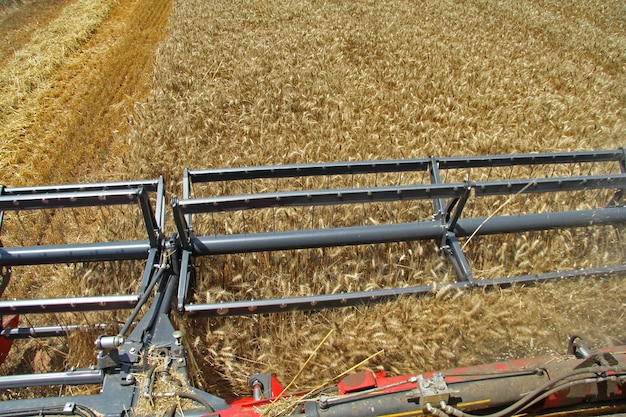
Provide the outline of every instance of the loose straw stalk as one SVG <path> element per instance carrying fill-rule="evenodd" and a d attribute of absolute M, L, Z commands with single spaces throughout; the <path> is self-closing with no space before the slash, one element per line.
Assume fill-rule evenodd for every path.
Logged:
<path fill-rule="evenodd" d="M 313 358 L 321 347 L 331 335 L 334 329 L 331 329 L 323 339 L 319 343 L 314 350 L 309 356 L 307 360 L 303 364 L 299 370 L 289 383 L 272 402 L 268 408 L 261 414 L 261 417 L 265 416 L 272 410 L 274 406 L 287 390 L 292 386 L 302 373 L 305 368 L 308 364 Z"/>
<path fill-rule="evenodd" d="M 498 207 L 482 222 L 470 236 L 464 244 L 463 243 L 462 249 L 466 249 L 465 248 L 486 222 L 487 222 L 497 214 L 501 210 L 507 205 L 509 204 L 512 199 L 522 193 L 532 185 L 535 184 L 533 180 L 526 185 L 519 191 L 510 197 L 503 203 Z"/>
<path fill-rule="evenodd" d="M 365 359 L 338 375 L 332 379 L 328 380 L 309 391 L 309 394 L 317 391 L 321 389 L 332 382 L 341 378 L 347 374 L 351 372 L 368 362 L 375 357 L 383 353 L 384 353 L 384 349 L 371 355 Z"/>

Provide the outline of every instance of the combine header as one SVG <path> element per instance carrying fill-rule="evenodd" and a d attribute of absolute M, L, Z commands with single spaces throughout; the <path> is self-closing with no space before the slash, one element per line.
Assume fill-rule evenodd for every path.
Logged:
<path fill-rule="evenodd" d="M 0 247 L 1 294 L 10 293 L 12 280 L 21 280 L 19 268 L 31 265 L 67 265 L 129 261 L 133 270 L 141 262 L 141 277 L 130 283 L 131 293 L 86 296 L 84 287 L 63 298 L 6 299 L 0 301 L 2 324 L 0 361 L 7 357 L 14 339 L 64 336 L 86 324 L 33 323 L 33 315 L 129 310 L 126 321 L 117 328 L 95 325 L 107 333 L 94 341 L 99 353 L 93 367 L 62 372 L 0 376 L 0 390 L 39 386 L 99 385 L 99 393 L 0 401 L 0 416 L 78 415 L 85 416 L 135 416 L 156 414 L 140 404 L 171 395 L 172 405 L 165 416 L 247 416 L 287 414 L 313 416 L 408 416 L 426 414 L 448 416 L 540 414 L 563 415 L 567 413 L 608 414 L 626 413 L 626 346 L 592 351 L 578 338 L 571 338 L 566 359 L 536 358 L 405 376 L 392 376 L 368 371 L 347 375 L 334 387 L 288 396 L 273 375 L 257 374 L 250 377 L 251 397 L 231 402 L 191 386 L 182 332 L 174 327 L 172 316 L 221 317 L 336 308 L 389 301 L 400 296 L 424 296 L 444 287 L 463 289 L 498 287 L 577 277 L 608 277 L 626 272 L 623 247 L 614 247 L 616 264 L 489 278 L 476 277 L 472 267 L 471 242 L 481 236 L 572 228 L 622 227 L 626 220 L 626 152 L 621 150 L 308 164 L 184 171 L 182 198 L 173 197 L 169 209 L 165 206 L 164 179 L 95 184 L 30 187 L 0 187 L 0 231 L 4 221 L 5 246 Z M 195 271 L 202 259 L 224 255 L 431 240 L 439 254 L 448 259 L 455 277 L 436 283 L 260 299 L 202 303 L 197 296 Z M 133 240 L 46 244 L 38 240 L 24 245 L 7 244 L 20 241 L 7 232 L 21 233 L 24 213 L 88 210 L 75 219 L 88 222 L 77 229 L 93 228 L 90 212 L 130 206 L 130 223 L 142 235 Z M 167 236 L 165 214 L 172 213 L 175 232 Z M 268 230 L 248 230 L 253 217 Z M 219 216 L 235 215 L 243 220 L 237 225 Z M 542 210 L 527 202 L 541 196 Z"/>

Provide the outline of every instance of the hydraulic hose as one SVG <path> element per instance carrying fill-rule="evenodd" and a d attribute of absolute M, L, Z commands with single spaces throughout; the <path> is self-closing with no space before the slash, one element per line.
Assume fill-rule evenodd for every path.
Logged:
<path fill-rule="evenodd" d="M 151 294 L 154 287 L 160 280 L 165 270 L 165 266 L 160 266 L 158 270 L 155 274 L 150 282 L 148 287 L 144 292 L 121 330 L 118 335 L 122 337 L 126 334 L 141 309 Z"/>
<path fill-rule="evenodd" d="M 185 398 L 196 402 L 200 404 L 206 408 L 211 412 L 215 411 L 212 405 L 204 399 L 197 395 L 192 393 L 182 392 L 177 392 L 176 395 L 181 398 Z"/>

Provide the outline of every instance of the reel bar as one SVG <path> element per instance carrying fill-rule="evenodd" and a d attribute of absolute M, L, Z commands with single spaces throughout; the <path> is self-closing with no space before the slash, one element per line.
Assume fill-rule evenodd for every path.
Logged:
<path fill-rule="evenodd" d="M 0 315 L 8 314 L 42 313 L 81 312 L 111 310 L 128 309 L 132 309 L 138 301 L 140 296 L 135 293 L 130 295 L 117 295 L 95 296 L 68 298 L 50 298 L 27 300 L 10 300 L 0 301 Z"/>
<path fill-rule="evenodd" d="M 21 247 L 0 247 L 0 265 L 6 266 L 52 264 L 86 262 L 140 259 L 146 259 L 151 249 L 150 240 L 139 240 L 141 241 L 111 242 L 58 245 L 48 245 Z"/>
<path fill-rule="evenodd" d="M 189 183 L 201 183 L 269 178 L 273 179 L 278 178 L 306 177 L 315 176 L 342 175 L 400 172 L 421 171 L 427 171 L 430 163 L 429 159 L 408 159 L 400 160 L 361 161 L 338 163 L 292 164 L 235 168 L 210 169 L 206 170 L 188 170 Z"/>
<path fill-rule="evenodd" d="M 614 174 L 616 175 L 545 178 L 526 180 L 471 182 L 447 184 L 411 185 L 388 187 L 374 187 L 343 189 L 313 190 L 265 193 L 181 200 L 175 200 L 173 208 L 185 215 L 190 214 L 222 212 L 277 207 L 293 207 L 330 205 L 337 204 L 352 204 L 406 200 L 418 200 L 452 198 L 460 198 L 468 187 L 474 189 L 477 196 L 487 196 L 523 193 L 541 193 L 612 188 L 626 188 L 626 174 Z"/>
<path fill-rule="evenodd" d="M 580 176 L 553 178 L 548 179 L 544 178 L 528 180 L 499 181 L 493 182 L 477 182 L 472 184 L 477 196 L 487 196 L 513 194 L 541 193 L 567 191 L 576 191 L 596 189 L 626 188 L 626 174 L 616 174 L 614 175 Z"/>
<path fill-rule="evenodd" d="M 519 276 L 484 280 L 478 280 L 471 282 L 460 281 L 449 284 L 419 286 L 358 292 L 272 299 L 213 303 L 211 304 L 193 304 L 185 305 L 184 310 L 189 316 L 204 317 L 220 317 L 250 315 L 276 313 L 292 311 L 312 311 L 330 308 L 339 308 L 392 301 L 402 296 L 420 297 L 429 294 L 434 294 L 441 289 L 462 289 L 500 287 L 506 287 L 516 284 L 525 284 L 530 285 L 544 281 L 556 279 L 568 279 L 587 276 L 596 276 L 609 275 L 626 272 L 626 265 L 603 268 L 594 268 Z"/>
<path fill-rule="evenodd" d="M 105 310 L 133 309 L 128 318 L 114 334 L 98 337 L 97 369 L 0 377 L 0 390 L 31 386 L 101 384 L 100 394 L 16 400 L 0 403 L 0 415 L 40 413 L 118 415 L 135 414 L 139 396 L 151 395 L 134 374 L 150 370 L 145 356 L 153 347 L 163 353 L 167 371 L 188 382 L 187 365 L 182 333 L 175 330 L 170 314 L 176 295 L 178 311 L 192 317 L 222 317 L 337 308 L 392 301 L 403 296 L 427 296 L 440 291 L 530 285 L 544 281 L 594 276 L 602 278 L 626 273 L 626 265 L 621 258 L 617 265 L 489 279 L 475 279 L 457 238 L 563 228 L 626 224 L 624 197 L 626 186 L 626 153 L 621 150 L 602 151 L 401 160 L 348 162 L 184 171 L 182 200 L 173 197 L 171 206 L 177 233 L 166 239 L 163 233 L 165 202 L 163 178 L 145 181 L 35 187 L 0 187 L 0 230 L 3 210 L 19 210 L 131 204 L 139 204 L 147 233 L 145 240 L 3 248 L 0 241 L 0 271 L 8 282 L 12 266 L 119 260 L 143 260 L 145 266 L 137 294 L 0 301 L 0 315 L 14 315 L 15 321 L 0 330 L 0 336 L 8 341 L 33 337 L 56 337 L 78 329 L 107 329 L 82 325 L 17 327 L 17 314 L 33 313 L 87 312 Z M 457 274 L 456 282 L 354 292 L 226 302 L 186 304 L 191 295 L 196 256 L 397 242 L 433 239 L 440 252 L 449 257 Z M 204 235 L 191 227 L 193 214 L 283 207 L 377 203 L 402 200 L 431 200 L 433 212 L 422 215 L 423 204 L 410 207 L 421 214 L 419 219 L 410 218 L 401 223 L 250 233 Z M 473 198 L 518 194 L 566 192 L 591 189 L 617 190 L 612 194 L 604 192 L 589 200 L 596 204 L 593 209 L 521 214 L 482 217 L 491 213 L 467 214 Z M 228 196 L 192 196 L 193 183 L 314 176 L 329 177 L 310 183 L 341 184 L 330 175 L 375 174 L 375 187 L 331 188 L 303 191 L 282 191 L 278 179 L 273 192 Z M 455 180 L 446 181 L 444 170 L 467 170 L 450 176 L 457 179 L 474 168 L 509 167 L 520 165 L 551 165 L 571 164 L 571 170 L 554 169 L 551 178 L 532 178 L 532 170 L 500 170 L 492 177 L 491 169 L 479 173 L 486 181 L 475 182 Z M 208 393 L 193 388 L 193 395 L 204 408 L 189 411 L 192 415 L 209 414 L 234 415 L 239 409 Z M 398 185 L 378 186 L 379 173 L 398 173 Z M 421 175 L 421 179 L 401 186 L 402 172 L 423 172 L 406 176 L 405 183 Z M 606 175 L 599 174 L 599 163 L 606 163 Z M 514 174 L 531 171 L 527 180 Z M 273 401 L 275 394 L 271 389 L 265 400 Z M 156 193 L 156 205 L 151 204 L 150 193 Z M 379 176 L 386 180 L 395 176 Z"/>
<path fill-rule="evenodd" d="M 45 193 L 78 192 L 82 192 L 106 190 L 120 190 L 137 189 L 142 187 L 149 192 L 157 192 L 163 188 L 163 177 L 150 180 L 142 180 L 118 182 L 87 183 L 85 184 L 65 184 L 21 187 L 6 187 L 3 194 L 8 195 L 40 194 Z"/>
<path fill-rule="evenodd" d="M 428 171 L 431 162 L 429 158 L 370 161 L 359 161 L 338 163 L 292 164 L 256 167 L 229 168 L 200 170 L 188 170 L 189 183 L 213 182 L 270 178 L 281 178 L 315 176 L 363 174 L 417 171 Z M 570 164 L 574 163 L 622 161 L 625 157 L 623 150 L 568 152 L 533 154 L 499 155 L 435 158 L 441 169 L 455 169 L 485 167 L 496 167 L 524 165 Z"/>
<path fill-rule="evenodd" d="M 437 159 L 440 169 L 457 169 L 487 167 L 502 167 L 522 165 L 536 165 L 569 164 L 595 162 L 622 162 L 626 157 L 622 148 L 617 150 L 597 151 L 567 152 L 547 153 L 508 155 L 496 155 L 461 157 L 446 157 Z"/>
<path fill-rule="evenodd" d="M 450 198 L 462 196 L 467 186 L 464 182 L 455 184 L 402 186 L 386 187 L 375 187 L 344 189 L 314 190 L 283 192 L 244 195 L 185 200 L 178 201 L 175 207 L 180 209 L 185 214 L 218 212 L 289 206 L 293 207 L 330 205 L 337 204 L 352 204 L 406 200 L 422 200 L 436 198 Z"/>
<path fill-rule="evenodd" d="M 140 195 L 144 193 L 144 188 L 142 188 L 127 190 L 110 190 L 88 191 L 79 191 L 52 193 L 24 194 L 14 195 L 4 195 L 0 196 L 0 210 L 8 211 L 11 210 L 30 210 L 60 208 L 70 208 L 94 206 L 133 204 L 139 201 Z"/>

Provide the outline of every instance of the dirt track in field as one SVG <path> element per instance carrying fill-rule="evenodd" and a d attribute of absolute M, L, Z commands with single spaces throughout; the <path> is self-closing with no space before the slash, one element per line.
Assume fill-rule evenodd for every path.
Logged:
<path fill-rule="evenodd" d="M 109 176 L 108 168 L 104 166 L 112 149 L 118 147 L 117 141 L 122 137 L 128 115 L 132 112 L 134 103 L 146 96 L 149 90 L 155 51 L 163 36 L 171 5 L 169 1 L 120 0 L 112 10 L 108 18 L 86 43 L 57 68 L 50 80 L 50 87 L 41 92 L 34 92 L 12 116 L 27 120 L 27 124 L 21 129 L 19 142 L 33 144 L 27 147 L 17 147 L 13 152 L 13 172 L 3 174 L 0 182 L 11 185 L 43 183 L 68 182 L 69 177 L 76 181 L 86 181 Z M 14 47 L 18 48 L 19 43 L 29 41 L 27 32 L 21 39 L 13 34 Z M 56 7 L 63 8 L 65 2 L 56 2 Z M 54 16 L 55 10 L 48 10 L 49 15 Z M 34 2 L 23 7 L 36 7 Z M 37 19 L 35 13 L 30 19 Z"/>

